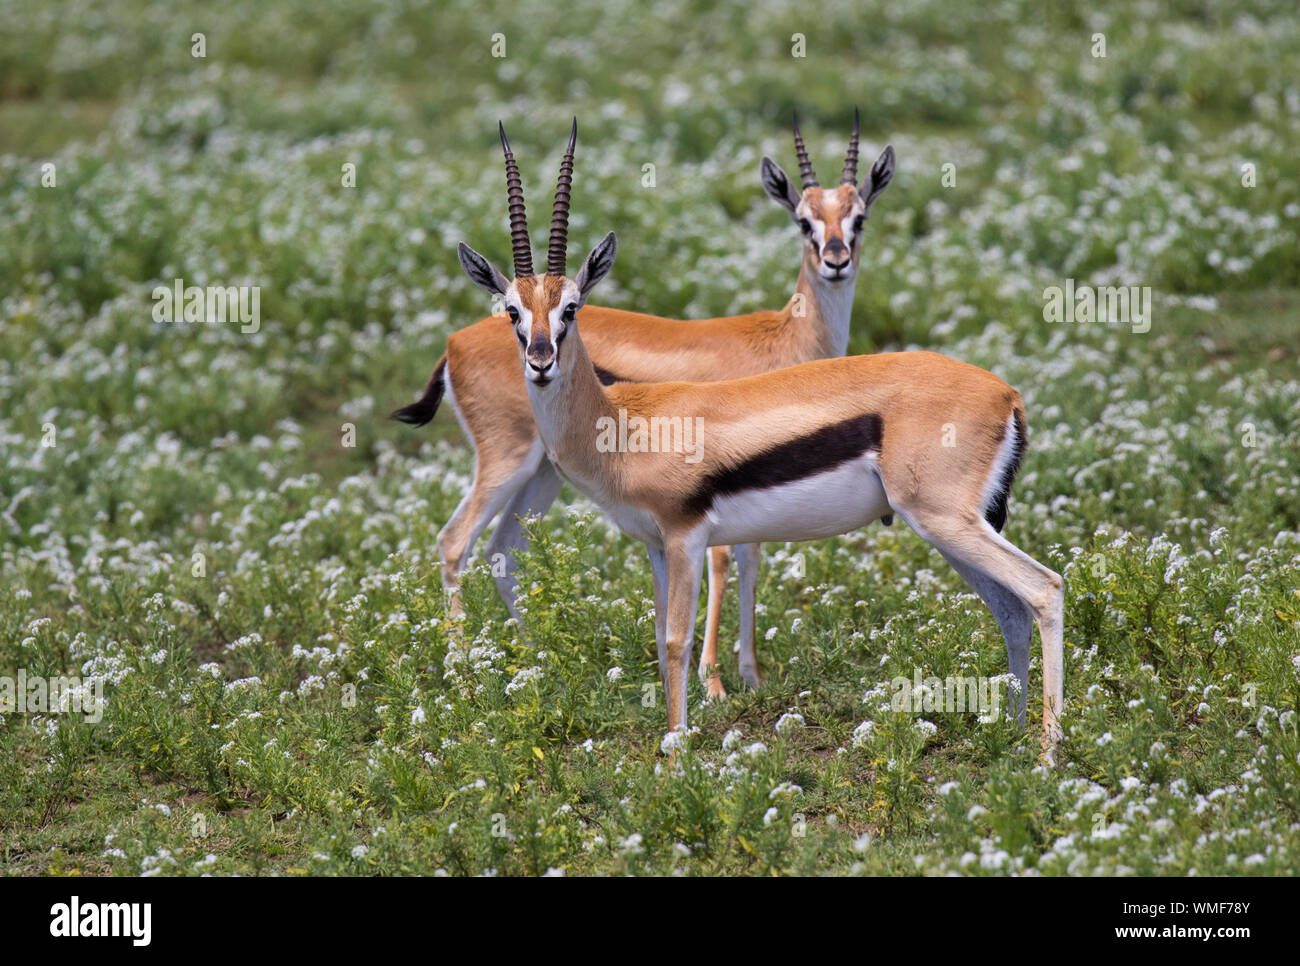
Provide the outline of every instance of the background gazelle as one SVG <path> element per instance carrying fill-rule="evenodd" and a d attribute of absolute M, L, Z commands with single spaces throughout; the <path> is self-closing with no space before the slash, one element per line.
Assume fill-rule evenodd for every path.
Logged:
<path fill-rule="evenodd" d="M 890 145 L 883 150 L 860 189 L 857 184 L 859 127 L 857 112 L 840 183 L 832 188 L 820 187 L 795 119 L 794 139 L 803 187 L 797 191 L 784 171 L 767 156 L 761 162 L 764 190 L 789 211 L 804 235 L 802 262 L 794 295 L 782 309 L 714 319 L 684 321 L 595 306 L 581 307 L 584 337 L 602 381 L 712 380 L 738 377 L 845 353 L 864 224 L 874 203 L 893 178 L 896 157 Z M 517 377 L 515 334 L 495 315 L 452 334 L 421 399 L 392 415 L 416 426 L 432 420 L 445 393 L 476 452 L 474 484 L 438 537 L 444 585 L 451 594 L 453 612 L 459 612 L 458 579 L 483 531 L 498 514 L 503 515 L 488 546 L 488 556 L 504 555 L 506 568 L 492 568 L 499 592 L 515 615 L 515 550 L 525 545 L 519 517 L 545 513 L 562 486 L 537 436 L 524 386 Z M 740 671 L 749 686 L 761 683 L 755 649 L 755 596 L 759 555 L 756 545 L 736 548 L 740 597 Z M 712 550 L 705 641 L 700 668 L 711 697 L 726 693 L 716 671 L 721 604 L 729 566 L 728 547 Z M 533 275 L 519 176 L 502 127 L 500 131 L 511 190 L 512 242 L 518 276 Z M 564 272 L 564 233 L 553 224 L 548 255 L 548 278 Z M 563 181 L 556 198 L 556 215 L 567 219 L 568 190 Z"/>
<path fill-rule="evenodd" d="M 601 384 L 579 331 L 577 311 L 613 265 L 617 243 L 612 232 L 591 252 L 574 280 L 564 276 L 563 246 L 572 169 L 572 139 L 561 170 L 552 227 L 552 255 L 546 276 L 536 276 L 516 243 L 514 281 L 462 242 L 457 251 L 471 280 L 504 300 L 518 339 L 528 396 L 545 451 L 563 476 L 602 507 L 623 530 L 648 545 L 654 574 L 657 642 L 671 730 L 686 728 L 688 677 L 703 559 L 708 546 L 816 539 L 847 532 L 895 512 L 945 557 L 990 607 L 1004 633 L 1011 671 L 1021 684 L 1016 713 L 1023 719 L 1033 622 L 1037 621 L 1043 648 L 1043 752 L 1050 761 L 1058 737 L 1063 698 L 1063 580 L 1001 536 L 1009 492 L 1027 443 L 1026 415 L 1018 392 L 986 370 L 930 352 L 905 352 L 820 360 L 770 373 L 716 383 Z M 679 453 L 600 452 L 593 442 L 602 419 L 617 419 L 621 410 L 627 417 L 703 419 L 702 458 L 692 462 Z M 513 175 L 509 180 L 512 237 L 527 239 L 521 190 Z"/>

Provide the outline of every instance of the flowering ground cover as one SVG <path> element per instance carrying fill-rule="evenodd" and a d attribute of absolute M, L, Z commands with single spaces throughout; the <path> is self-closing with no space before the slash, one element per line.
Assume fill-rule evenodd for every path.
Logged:
<path fill-rule="evenodd" d="M 245 2 L 216 12 L 197 2 L 0 3 L 0 375 L 0 677 L 74 677 L 105 701 L 94 713 L 0 713 L 0 871 L 31 874 L 1293 874 L 1300 866 L 1300 157 L 1300 14 L 1283 1 L 1101 3 L 1062 13 L 1025 0 L 975 5 L 828 0 L 816 12 L 752 2 L 542 3 Z M 665 757 L 645 554 L 570 489 L 532 531 L 520 597 L 534 648 L 509 618 L 483 561 L 467 577 L 464 623 L 447 618 L 434 537 L 469 485 L 473 458 L 450 411 L 419 431 L 385 418 L 423 387 L 449 333 L 489 312 L 453 254 L 463 238 L 504 264 L 509 239 L 495 121 L 506 120 L 535 212 L 544 204 L 572 114 L 581 126 L 570 238 L 576 251 L 617 230 L 620 259 L 596 297 L 605 304 L 691 318 L 781 306 L 795 286 L 799 232 L 759 188 L 763 153 L 795 170 L 787 119 L 797 107 L 816 164 L 838 171 L 854 104 L 862 111 L 864 155 L 894 143 L 899 173 L 868 221 L 850 351 L 928 347 L 992 369 L 1022 392 L 1032 443 L 1010 502 L 1009 537 L 1066 578 L 1066 740 L 1055 769 L 1036 764 L 1036 701 L 1025 733 L 1003 714 L 897 705 L 898 682 L 974 678 L 1005 686 L 1005 648 L 992 616 L 938 555 L 899 522 L 816 543 L 764 547 L 758 627 L 765 685 L 749 692 L 724 652 L 725 701 L 707 704 L 693 682 L 693 735 L 672 765 Z M 257 324 L 156 321 L 154 291 L 175 281 L 259 289 Z M 1048 320 L 1046 291 L 1068 285 L 1150 290 L 1146 322 Z M 724 616 L 724 641 L 736 639 L 735 594 Z"/>

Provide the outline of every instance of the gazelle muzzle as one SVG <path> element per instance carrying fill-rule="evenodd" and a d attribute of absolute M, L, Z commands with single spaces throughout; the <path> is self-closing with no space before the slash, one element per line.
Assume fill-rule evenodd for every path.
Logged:
<path fill-rule="evenodd" d="M 543 338 L 535 338 L 528 345 L 525 351 L 525 359 L 527 368 L 526 375 L 532 381 L 539 384 L 544 384 L 554 377 L 557 366 L 557 350 L 553 343 Z"/>

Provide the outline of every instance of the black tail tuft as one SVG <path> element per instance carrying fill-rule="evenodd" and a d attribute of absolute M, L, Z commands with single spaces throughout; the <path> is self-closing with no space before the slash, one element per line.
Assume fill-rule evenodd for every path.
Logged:
<path fill-rule="evenodd" d="M 1003 470 L 1002 477 L 998 484 L 998 488 L 985 511 L 985 518 L 997 532 L 1001 532 L 1007 519 L 1008 511 L 1007 506 L 1011 488 L 1020 466 L 1027 444 L 1027 433 L 1023 414 L 1018 408 L 1013 410 L 1013 418 L 1016 435 L 1013 451 L 1010 460 Z"/>
<path fill-rule="evenodd" d="M 415 426 L 421 426 L 428 423 L 434 418 L 444 393 L 444 383 L 446 364 L 445 354 L 439 361 L 422 397 L 416 402 L 396 410 L 391 414 L 391 418 Z"/>

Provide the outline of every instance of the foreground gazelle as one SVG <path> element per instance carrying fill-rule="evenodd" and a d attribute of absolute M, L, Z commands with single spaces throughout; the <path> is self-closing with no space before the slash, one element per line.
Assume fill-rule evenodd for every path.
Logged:
<path fill-rule="evenodd" d="M 885 147 L 860 190 L 857 181 L 859 127 L 855 110 L 855 122 L 840 184 L 831 189 L 819 186 L 796 122 L 793 132 L 803 188 L 797 192 L 782 168 L 765 156 L 760 169 L 765 190 L 789 211 L 804 234 L 802 262 L 795 293 L 783 309 L 715 319 L 683 321 L 594 306 L 582 307 L 581 317 L 588 348 L 603 382 L 669 380 L 707 381 L 739 377 L 845 353 L 864 223 L 873 204 L 894 177 L 895 159 L 892 147 Z M 515 551 L 526 544 L 519 518 L 546 512 L 562 486 L 536 434 L 525 389 L 518 379 L 514 335 L 499 316 L 484 319 L 452 335 L 422 398 L 392 415 L 416 426 L 431 421 L 445 393 L 477 454 L 473 486 L 438 536 L 445 586 L 452 595 L 453 613 L 459 612 L 458 579 L 484 529 L 498 513 L 502 516 L 488 547 L 488 558 L 505 564 L 492 567 L 498 590 L 515 616 Z M 754 609 L 759 554 L 757 546 L 736 547 L 740 596 L 740 671 L 748 685 L 761 683 L 755 651 Z M 701 669 L 711 697 L 726 693 L 716 672 L 718 627 L 729 561 L 726 547 L 714 548 L 709 573 L 709 607 Z M 502 128 L 501 137 L 512 187 L 512 241 L 518 274 L 532 276 L 531 254 L 523 221 L 523 195 L 514 193 L 519 177 Z M 552 230 L 548 255 L 548 277 L 564 274 L 564 236 Z M 555 200 L 567 218 L 568 192 Z"/>
<path fill-rule="evenodd" d="M 1058 738 L 1063 696 L 1063 580 L 1002 537 L 1009 491 L 1028 440 L 1022 400 L 1014 389 L 986 370 L 933 353 L 917 351 L 828 359 L 726 382 L 601 385 L 578 330 L 577 311 L 613 264 L 617 244 L 612 232 L 591 252 L 574 280 L 563 276 L 563 256 L 552 260 L 547 275 L 535 276 L 517 246 L 514 281 L 462 242 L 457 251 L 470 279 L 504 301 L 516 334 L 529 400 L 545 451 L 562 475 L 601 506 L 624 531 L 648 545 L 655 580 L 656 634 L 671 730 L 686 728 L 688 676 L 703 559 L 709 545 L 812 540 L 843 533 L 895 513 L 942 554 L 990 607 L 1005 637 L 1011 671 L 1021 684 L 1017 713 L 1023 719 L 1033 622 L 1037 621 L 1043 648 L 1043 750 L 1049 761 Z M 639 418 L 698 424 L 700 435 L 692 454 L 606 451 L 595 443 L 603 427 Z M 512 235 L 526 238 L 521 193 L 516 179 L 510 185 Z M 564 241 L 568 205 L 556 206 L 553 228 Z M 566 158 L 556 196 L 567 200 L 572 167 Z"/>

